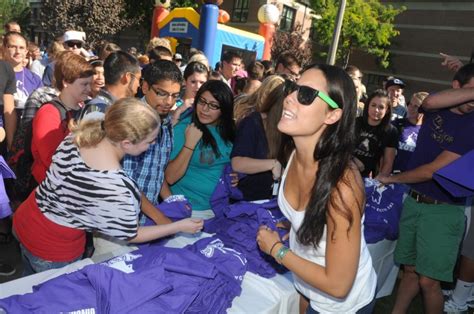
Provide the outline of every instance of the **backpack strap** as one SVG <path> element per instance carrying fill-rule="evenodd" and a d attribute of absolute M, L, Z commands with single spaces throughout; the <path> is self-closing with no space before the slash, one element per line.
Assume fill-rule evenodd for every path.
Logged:
<path fill-rule="evenodd" d="M 64 119 L 69 119 L 68 114 L 68 110 L 65 106 L 58 98 L 55 98 L 50 101 L 43 104 L 42 106 L 44 105 L 51 104 L 59 110 L 61 121 L 66 120 Z"/>

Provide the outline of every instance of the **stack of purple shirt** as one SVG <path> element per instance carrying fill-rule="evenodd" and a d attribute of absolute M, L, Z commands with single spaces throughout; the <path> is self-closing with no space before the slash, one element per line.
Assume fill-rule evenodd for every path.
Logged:
<path fill-rule="evenodd" d="M 247 268 L 247 263 L 240 253 L 225 247 L 218 238 L 205 238 L 183 249 L 169 248 L 151 245 L 115 258 L 101 264 L 87 266 L 81 270 L 55 278 L 35 287 L 33 293 L 13 296 L 0 301 L 0 309 L 4 309 L 7 313 L 30 313 L 34 312 L 49 313 L 176 313 L 192 312 L 207 313 L 221 313 L 231 306 L 233 299 L 241 293 L 241 283 Z"/>
<path fill-rule="evenodd" d="M 274 199 L 263 203 L 240 202 L 227 206 L 222 210 L 223 216 L 205 221 L 204 230 L 209 233 L 214 233 L 223 241 L 225 245 L 238 251 L 243 253 L 248 262 L 248 270 L 263 277 L 269 278 L 275 276 L 277 272 L 281 273 L 287 270 L 280 265 L 271 257 L 261 251 L 256 242 L 256 236 L 260 226 L 265 225 L 273 230 L 277 230 L 281 237 L 288 232 L 276 227 L 277 222 L 285 219 L 278 207 L 277 200 Z"/>

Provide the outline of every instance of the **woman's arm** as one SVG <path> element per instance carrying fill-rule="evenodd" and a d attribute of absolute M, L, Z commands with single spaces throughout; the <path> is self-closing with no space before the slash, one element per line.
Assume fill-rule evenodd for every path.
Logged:
<path fill-rule="evenodd" d="M 173 160 L 170 160 L 165 172 L 165 178 L 168 184 L 172 185 L 176 182 L 183 177 L 187 169 L 195 148 L 202 136 L 202 132 L 192 123 L 186 127 L 185 134 L 185 139 L 184 144 L 179 153 Z"/>
<path fill-rule="evenodd" d="M 140 243 L 147 242 L 170 235 L 180 232 L 191 233 L 196 233 L 202 230 L 203 226 L 203 220 L 194 218 L 187 218 L 175 222 L 163 225 L 151 226 L 146 226 L 140 227 L 139 226 L 136 237 L 128 241 L 131 243 Z"/>
<path fill-rule="evenodd" d="M 339 206 L 343 207 L 351 212 L 353 217 L 353 222 L 350 227 L 349 221 L 330 206 L 327 224 L 327 241 L 325 262 L 326 266 L 324 267 L 307 260 L 290 251 L 285 255 L 281 261 L 282 264 L 308 284 L 336 298 L 344 298 L 350 291 L 356 276 L 359 262 L 361 237 L 361 212 L 359 211 L 363 204 L 364 193 L 362 189 L 362 182 L 360 176 L 356 174 L 351 170 L 346 175 L 349 182 L 347 185 L 342 183 L 339 184 L 340 193 L 335 192 L 334 199 L 334 203 Z M 263 226 L 259 231 L 257 238 L 261 250 L 268 254 L 273 244 L 280 240 L 276 232 L 267 230 Z M 282 244 L 278 243 L 272 250 L 271 255 L 275 258 Z"/>
<path fill-rule="evenodd" d="M 380 169 L 379 174 L 385 176 L 390 175 L 393 169 L 393 164 L 395 159 L 396 153 L 396 149 L 392 147 L 387 147 L 384 149 L 384 153 L 383 155 Z"/>
<path fill-rule="evenodd" d="M 236 156 L 231 159 L 232 169 L 237 172 L 248 174 L 253 174 L 268 171 L 272 171 L 274 179 L 278 179 L 281 175 L 282 167 L 278 160 L 274 159 L 258 159 L 247 157 Z"/>
<path fill-rule="evenodd" d="M 7 149 L 10 150 L 13 143 L 14 135 L 16 131 L 17 125 L 17 116 L 15 111 L 14 102 L 14 96 L 11 94 L 4 94 L 3 96 L 4 108 L 3 112 L 4 116 L 4 123 L 6 135 L 7 145 Z"/>
<path fill-rule="evenodd" d="M 172 222 L 168 217 L 167 217 L 157 208 L 150 202 L 144 193 L 142 193 L 141 196 L 141 211 L 158 225 L 168 224 Z"/>

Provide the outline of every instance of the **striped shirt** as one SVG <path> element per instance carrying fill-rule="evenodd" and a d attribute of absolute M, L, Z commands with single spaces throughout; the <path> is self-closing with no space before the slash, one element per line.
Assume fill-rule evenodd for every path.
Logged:
<path fill-rule="evenodd" d="M 140 209 L 140 193 L 134 181 L 129 178 L 123 170 L 111 170 L 103 171 L 92 169 L 85 164 L 77 148 L 72 141 L 72 136 L 68 136 L 60 145 L 53 156 L 51 165 L 47 173 L 47 178 L 37 187 L 36 200 L 40 211 L 50 220 L 62 226 L 89 231 L 97 231 L 121 239 L 127 239 L 135 237 L 137 233 L 138 224 L 137 220 Z"/>

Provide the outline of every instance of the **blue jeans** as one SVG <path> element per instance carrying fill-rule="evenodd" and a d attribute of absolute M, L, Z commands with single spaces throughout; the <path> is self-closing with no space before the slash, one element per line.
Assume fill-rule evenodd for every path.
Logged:
<path fill-rule="evenodd" d="M 368 304 L 362 308 L 357 311 L 356 314 L 372 314 L 375 304 L 375 296 L 372 301 Z M 305 313 L 308 314 L 319 314 L 319 312 L 318 312 L 312 308 L 310 304 L 309 304 Z"/>
<path fill-rule="evenodd" d="M 23 277 L 37 273 L 52 269 L 58 269 L 68 265 L 81 259 L 81 256 L 71 261 L 67 262 L 56 262 L 45 260 L 35 256 L 29 251 L 20 243 L 20 247 L 22 256 L 23 271 L 22 276 Z"/>

